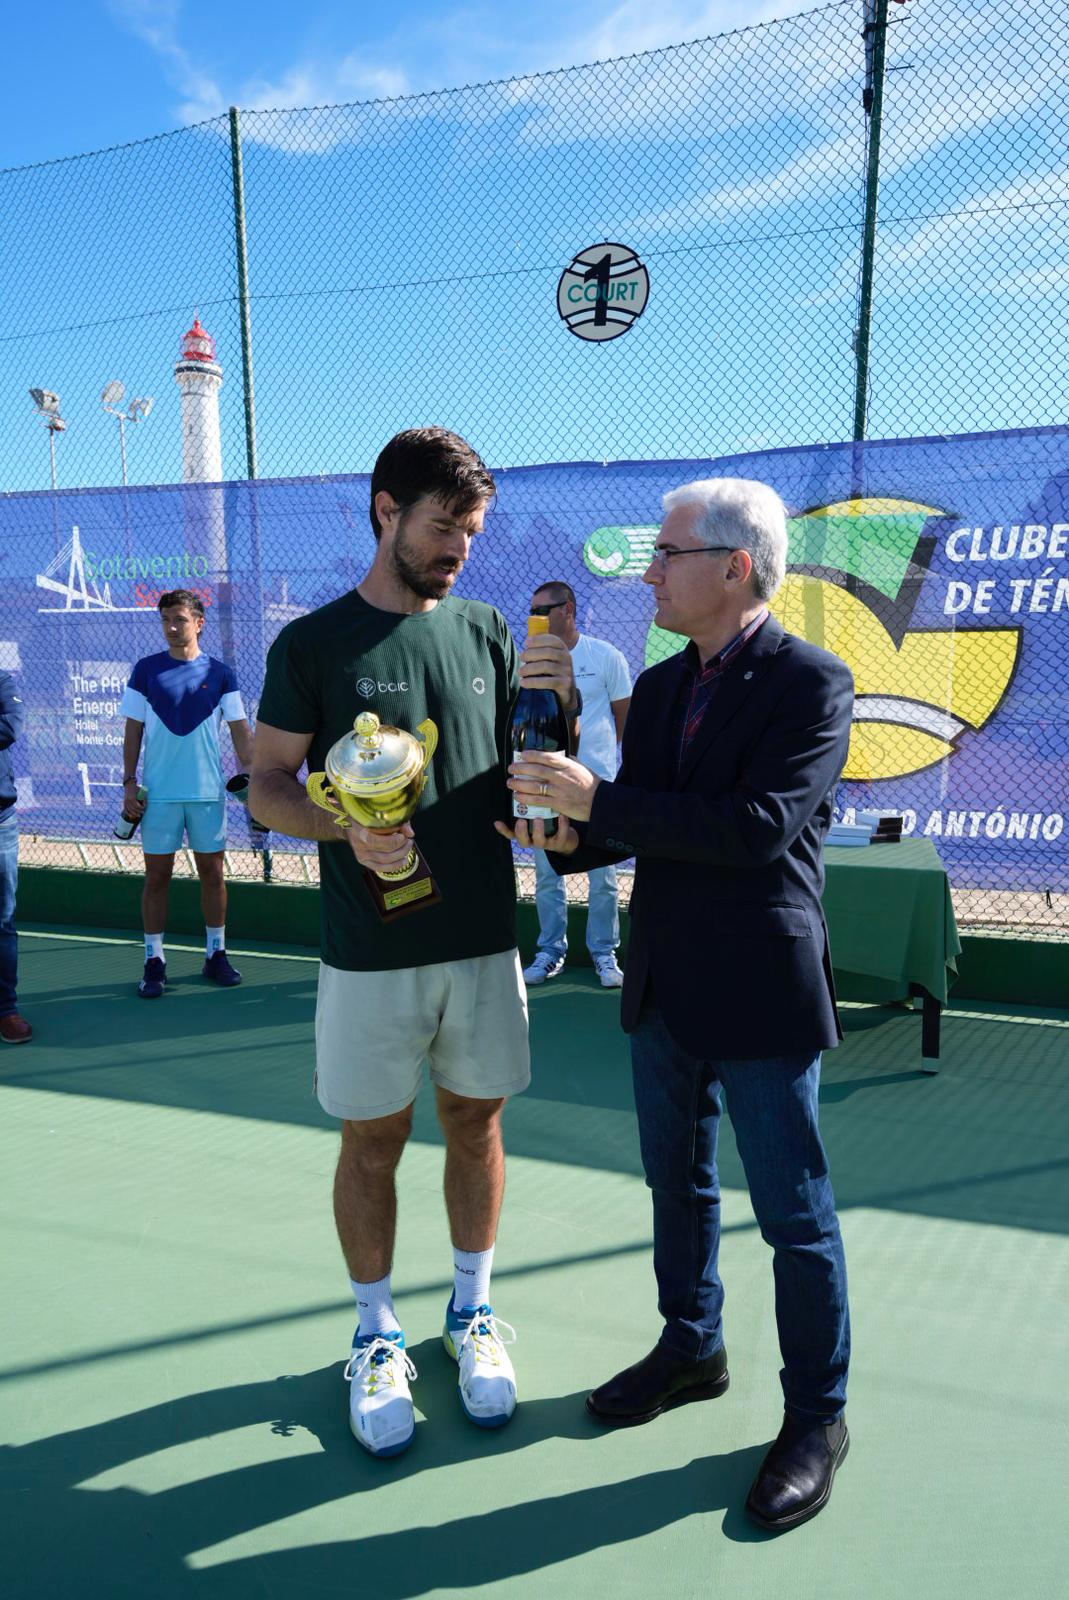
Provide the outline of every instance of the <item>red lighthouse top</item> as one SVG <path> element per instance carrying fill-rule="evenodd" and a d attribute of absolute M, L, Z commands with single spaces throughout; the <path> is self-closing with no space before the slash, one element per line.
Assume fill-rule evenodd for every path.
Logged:
<path fill-rule="evenodd" d="M 180 359 L 184 361 L 194 361 L 215 362 L 215 341 L 199 322 L 199 316 L 195 314 L 193 325 L 182 337 Z"/>

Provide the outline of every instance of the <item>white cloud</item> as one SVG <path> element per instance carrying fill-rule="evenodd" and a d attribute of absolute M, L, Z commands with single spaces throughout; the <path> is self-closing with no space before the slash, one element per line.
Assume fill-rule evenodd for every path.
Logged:
<path fill-rule="evenodd" d="M 811 8 L 813 0 L 710 0 L 696 6 L 673 0 L 652 8 L 646 0 L 624 0 L 591 27 L 580 25 L 555 32 L 543 25 L 510 29 L 505 47 L 496 13 L 479 4 L 432 15 L 419 29 L 378 42 L 379 61 L 364 48 L 338 58 L 301 58 L 273 77 L 258 75 L 221 83 L 181 41 L 182 0 L 108 0 L 114 18 L 160 58 L 166 77 L 180 95 L 175 114 L 186 124 L 213 119 L 234 103 L 250 113 L 323 107 L 428 93 L 460 80 L 470 82 L 509 74 L 514 81 L 500 86 L 500 97 L 484 91 L 485 107 L 458 109 L 457 118 L 467 124 L 492 117 L 500 108 L 501 95 L 511 105 L 532 96 L 537 117 L 527 142 L 552 143 L 565 133 L 553 120 L 561 84 L 537 76 L 560 68 L 646 52 L 750 26 Z M 624 94 L 611 109 L 606 132 L 644 118 L 684 115 L 707 85 L 674 81 L 661 85 L 647 67 L 642 104 L 629 105 Z M 249 137 L 281 147 L 325 151 L 350 135 L 339 123 L 332 129 L 325 118 L 307 118 L 292 136 L 260 116 L 249 127 Z M 423 65 L 404 71 L 396 63 L 422 59 Z M 573 120 L 567 136 L 577 137 Z"/>
<path fill-rule="evenodd" d="M 202 63 L 196 62 L 179 40 L 180 0 L 110 0 L 110 9 L 116 20 L 160 58 L 167 78 L 176 88 L 187 88 L 192 82 L 198 85 L 198 93 L 183 103 L 179 112 L 183 122 L 201 121 L 218 115 L 227 108 L 218 86 L 205 73 Z"/>
<path fill-rule="evenodd" d="M 223 115 L 232 103 L 253 114 L 270 109 L 310 109 L 298 132 L 288 133 L 281 123 L 274 138 L 267 120 L 259 118 L 260 142 L 319 152 L 330 148 L 346 135 L 341 125 L 316 115 L 315 109 L 359 99 L 385 99 L 407 94 L 412 89 L 404 74 L 392 66 L 375 66 L 353 52 L 334 61 L 295 63 L 275 79 L 254 76 L 226 86 L 226 92 L 182 43 L 179 34 L 181 19 L 181 0 L 109 0 L 115 19 L 160 58 L 167 81 L 182 95 L 175 112 L 184 124 L 198 123 Z"/>
<path fill-rule="evenodd" d="M 1039 298 L 1048 294 L 1061 293 L 1069 290 L 1069 265 L 1058 265 L 1013 275 L 994 284 L 997 291 L 1022 295 L 1028 298 Z"/>
<path fill-rule="evenodd" d="M 556 64 L 574 64 L 654 50 L 761 24 L 813 8 L 813 0 L 709 0 L 703 5 L 686 4 L 673 0 L 651 5 L 650 0 L 623 0 L 592 28 L 575 34 L 567 43 L 568 55 Z"/>
<path fill-rule="evenodd" d="M 1069 245 L 1069 161 L 1055 167 L 959 198 L 952 210 L 916 225 L 898 224 L 885 216 L 879 227 L 876 253 L 877 293 L 882 300 L 898 295 L 910 300 L 924 290 L 953 288 L 971 293 L 1010 293 L 1033 299 L 1064 290 L 1069 284 L 1069 268 L 1060 263 Z M 860 256 L 856 248 L 842 257 L 827 286 L 799 303 L 809 306 L 846 302 L 855 298 Z M 1005 273 L 1008 262 L 1019 270 Z"/>

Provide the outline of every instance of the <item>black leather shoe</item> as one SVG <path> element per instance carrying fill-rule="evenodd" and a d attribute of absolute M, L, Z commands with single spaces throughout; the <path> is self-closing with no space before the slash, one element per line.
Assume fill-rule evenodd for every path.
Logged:
<path fill-rule="evenodd" d="M 765 1457 L 746 1502 L 747 1514 L 760 1526 L 773 1531 L 791 1528 L 816 1515 L 829 1500 L 835 1473 L 848 1451 L 850 1440 L 843 1415 L 830 1424 L 813 1424 L 786 1416 L 780 1433 Z"/>
<path fill-rule="evenodd" d="M 685 1361 L 673 1356 L 659 1344 L 639 1362 L 618 1374 L 590 1394 L 586 1401 L 586 1411 L 599 1421 L 614 1426 L 636 1425 L 650 1421 L 666 1410 L 693 1401 L 714 1398 L 724 1393 L 729 1385 L 726 1352 L 723 1346 L 711 1356 L 698 1362 Z"/>

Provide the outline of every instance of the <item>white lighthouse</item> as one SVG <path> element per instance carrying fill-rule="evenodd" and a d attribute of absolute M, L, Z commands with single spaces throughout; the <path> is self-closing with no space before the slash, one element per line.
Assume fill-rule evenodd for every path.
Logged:
<path fill-rule="evenodd" d="M 223 380 L 223 370 L 215 358 L 215 341 L 195 316 L 192 327 L 183 335 L 174 375 L 181 392 L 183 480 L 186 484 L 221 484 L 223 477 L 219 405 L 219 394 Z M 226 584 L 229 579 L 222 489 L 191 491 L 186 497 L 185 521 L 187 545 L 191 555 L 205 557 L 209 573 L 216 584 Z"/>
<path fill-rule="evenodd" d="M 180 357 L 175 367 L 175 378 L 181 392 L 183 467 L 183 482 L 220 482 L 223 478 L 219 405 L 219 394 L 223 380 L 222 368 L 215 359 L 215 342 L 199 322 L 199 317 L 195 315 L 192 327 L 182 336 Z"/>

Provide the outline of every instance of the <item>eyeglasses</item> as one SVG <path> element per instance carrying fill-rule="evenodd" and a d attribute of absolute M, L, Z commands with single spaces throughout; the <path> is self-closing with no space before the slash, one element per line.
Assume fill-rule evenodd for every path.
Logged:
<path fill-rule="evenodd" d="M 718 546 L 702 546 L 686 549 L 659 546 L 654 548 L 650 563 L 664 569 L 673 558 L 696 554 L 715 553 L 723 553 L 732 551 L 738 547 Z"/>
<path fill-rule="evenodd" d="M 535 616 L 546 617 L 550 614 L 552 610 L 568 604 L 567 600 L 560 601 L 542 605 L 532 605 L 529 609 L 529 614 Z"/>

